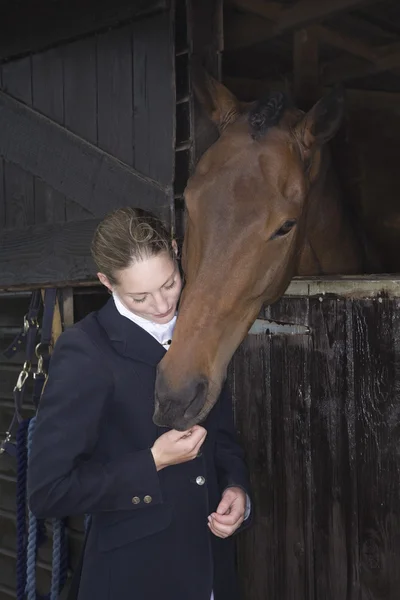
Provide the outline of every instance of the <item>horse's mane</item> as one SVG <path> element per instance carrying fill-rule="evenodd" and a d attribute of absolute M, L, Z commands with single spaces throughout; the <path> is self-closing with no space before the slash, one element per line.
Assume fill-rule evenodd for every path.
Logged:
<path fill-rule="evenodd" d="M 288 97 L 283 92 L 270 92 L 269 94 L 256 102 L 248 111 L 247 117 L 253 139 L 258 139 L 264 135 L 268 129 L 278 124 L 284 112 L 290 105 Z"/>

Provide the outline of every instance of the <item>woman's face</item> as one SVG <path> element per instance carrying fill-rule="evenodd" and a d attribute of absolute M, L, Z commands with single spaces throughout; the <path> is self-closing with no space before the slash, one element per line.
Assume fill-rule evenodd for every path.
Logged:
<path fill-rule="evenodd" d="M 166 251 L 135 263 L 129 267 L 116 273 L 117 285 L 112 285 L 104 274 L 98 273 L 99 280 L 109 289 L 116 292 L 121 301 L 127 309 L 138 316 L 153 322 L 161 324 L 169 322 L 175 314 L 182 286 L 178 265 Z"/>

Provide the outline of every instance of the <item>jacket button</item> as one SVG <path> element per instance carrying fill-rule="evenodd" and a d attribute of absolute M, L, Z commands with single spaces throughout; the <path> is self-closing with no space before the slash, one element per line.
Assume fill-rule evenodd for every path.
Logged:
<path fill-rule="evenodd" d="M 202 476 L 198 476 L 196 479 L 197 486 L 198 485 L 204 485 L 205 481 L 205 478 Z"/>
<path fill-rule="evenodd" d="M 152 501 L 152 497 L 150 495 L 146 495 L 144 498 L 144 502 L 147 504 L 151 503 Z"/>
<path fill-rule="evenodd" d="M 136 505 L 140 503 L 140 498 L 138 496 L 134 496 L 132 499 L 132 503 Z"/>

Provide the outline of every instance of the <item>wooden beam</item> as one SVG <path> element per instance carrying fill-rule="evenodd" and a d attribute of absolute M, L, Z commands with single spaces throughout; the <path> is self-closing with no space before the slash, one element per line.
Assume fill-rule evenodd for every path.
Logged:
<path fill-rule="evenodd" d="M 373 62 L 354 59 L 338 59 L 329 63 L 324 66 L 322 74 L 323 81 L 326 85 L 356 79 L 363 78 L 383 72 L 400 68 L 400 50 L 397 43 L 393 47 L 394 51 L 388 53 L 386 46 L 377 50 L 377 52 L 380 57 L 375 59 Z"/>
<path fill-rule="evenodd" d="M 249 101 L 259 98 L 269 91 L 283 91 L 289 95 L 293 95 L 293 89 L 291 81 L 287 79 L 268 81 L 257 79 L 224 76 L 223 83 L 242 100 Z M 380 110 L 400 114 L 400 93 L 375 91 L 369 90 L 346 89 L 346 103 L 352 109 Z M 331 89 L 328 85 L 320 89 L 320 94 L 328 93 Z"/>
<path fill-rule="evenodd" d="M 131 205 L 149 209 L 168 222 L 170 218 L 169 198 L 171 191 L 152 179 L 147 177 L 57 124 L 6 94 L 0 91 L 0 155 L 8 161 L 16 164 L 26 171 L 48 183 L 51 187 L 77 203 L 95 216 L 102 216 L 113 208 L 125 205 Z"/>
<path fill-rule="evenodd" d="M 22 230 L 3 230 L 0 235 L 0 290 L 22 285 L 27 282 L 32 287 L 50 284 L 60 285 L 77 281 L 94 280 L 96 271 L 95 266 L 90 254 L 90 242 L 99 219 L 90 219 L 86 220 L 48 225 L 33 226 Z"/>
<path fill-rule="evenodd" d="M 228 16 L 225 37 L 226 51 L 245 47 L 268 40 L 286 31 L 303 27 L 309 23 L 322 20 L 333 14 L 345 10 L 346 1 L 340 2 L 305 1 L 299 2 L 289 9 L 284 9 L 282 4 L 273 1 L 253 0 L 228 0 L 231 4 L 248 14 Z M 315 34 L 319 37 L 320 41 L 345 50 L 355 55 L 370 59 L 374 57 L 373 49 L 360 42 L 319 25 L 315 30 Z M 297 17 L 300 5 L 306 9 L 302 14 L 302 18 Z M 254 15 L 264 18 L 264 22 L 255 19 Z M 312 19 L 312 15 L 322 15 Z M 357 4 L 367 3 L 360 0 Z M 293 23 L 294 16 L 298 20 Z M 314 13 L 310 10 L 314 7 Z"/>
<path fill-rule="evenodd" d="M 293 58 L 294 76 L 293 80 L 294 98 L 298 107 L 305 111 L 309 110 L 318 99 L 319 93 L 319 47 L 318 38 L 315 34 L 312 26 L 308 28 L 299 30 L 294 33 Z"/>
<path fill-rule="evenodd" d="M 282 12 L 274 28 L 274 34 L 276 35 L 289 30 L 293 30 L 317 22 L 322 21 L 343 12 L 345 12 L 364 5 L 373 3 L 373 0 L 300 0 Z"/>
<path fill-rule="evenodd" d="M 10 2 L 2 9 L 0 24 L 0 60 L 5 60 L 46 49 L 53 45 L 104 29 L 110 28 L 140 15 L 148 14 L 167 7 L 167 0 L 119 0 L 113 3 L 108 0 L 65 0 L 53 1 L 43 0 L 39 2 Z"/>

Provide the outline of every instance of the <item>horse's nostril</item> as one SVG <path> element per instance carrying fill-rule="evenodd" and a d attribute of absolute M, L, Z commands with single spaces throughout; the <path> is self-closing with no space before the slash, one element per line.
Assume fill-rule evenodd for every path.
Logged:
<path fill-rule="evenodd" d="M 206 380 L 202 380 L 196 383 L 194 396 L 189 405 L 186 409 L 184 413 L 184 418 L 191 419 L 197 416 L 203 407 L 205 402 L 206 397 L 208 388 L 208 384 Z"/>

